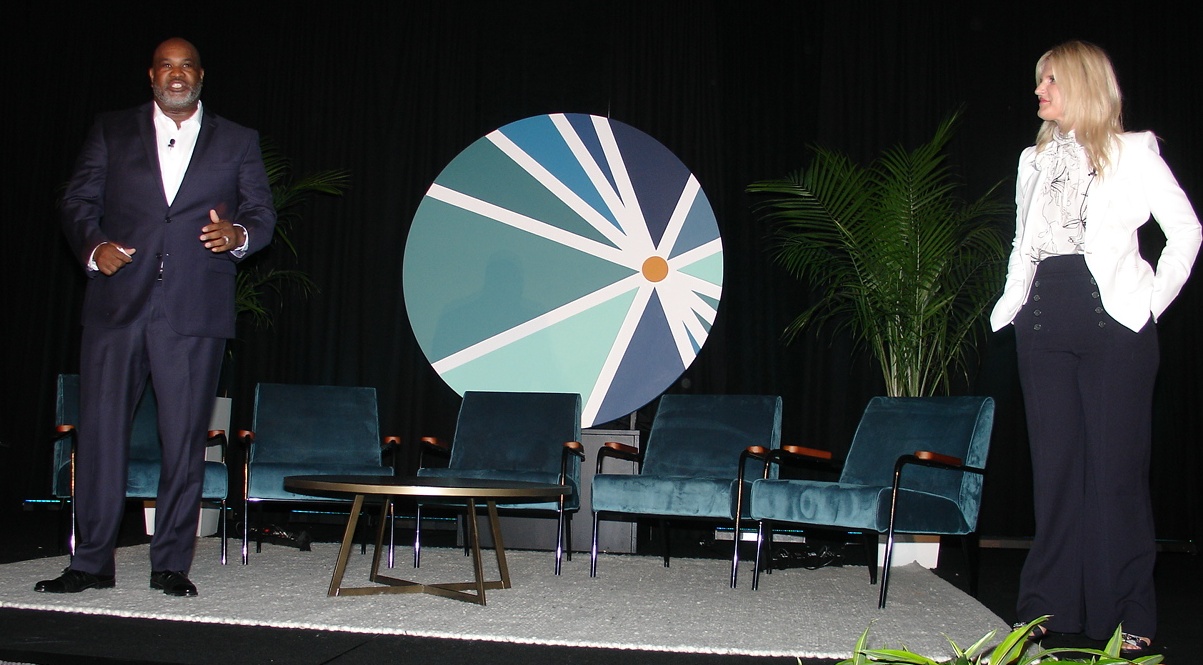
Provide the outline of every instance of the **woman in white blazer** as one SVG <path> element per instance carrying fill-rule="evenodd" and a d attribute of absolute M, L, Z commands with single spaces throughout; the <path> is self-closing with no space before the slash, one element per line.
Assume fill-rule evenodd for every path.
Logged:
<path fill-rule="evenodd" d="M 1022 624 L 1047 614 L 1052 617 L 1029 637 L 1037 640 L 1050 630 L 1106 640 L 1122 623 L 1126 658 L 1149 653 L 1156 628 L 1153 570 L 1156 555 L 1148 477 L 1151 442 L 1152 394 L 1159 358 L 1155 323 L 1184 286 L 1200 246 L 1200 224 L 1194 210 L 1160 155 L 1152 133 L 1124 133 L 1121 118 L 1122 98 L 1110 60 L 1099 47 L 1075 40 L 1050 49 L 1036 63 L 1038 115 L 1043 121 L 1035 145 L 1021 152 L 1016 183 L 1017 225 L 1003 293 L 990 316 L 994 331 L 1014 324 L 1034 476 L 1035 535 L 1021 575 L 1017 612 Z M 1167 240 L 1155 269 L 1141 257 L 1136 231 L 1152 217 L 1160 226 Z"/>

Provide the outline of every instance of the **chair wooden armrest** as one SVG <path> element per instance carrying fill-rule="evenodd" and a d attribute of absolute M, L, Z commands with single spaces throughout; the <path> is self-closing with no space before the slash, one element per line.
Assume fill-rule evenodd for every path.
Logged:
<path fill-rule="evenodd" d="M 381 448 L 382 452 L 400 447 L 402 444 L 402 440 L 400 436 L 390 435 L 386 435 L 382 437 L 381 444 Z"/>
<path fill-rule="evenodd" d="M 399 452 L 403 444 L 401 436 L 385 435 L 381 437 L 380 452 L 382 464 L 386 455 L 391 455 L 391 460 L 390 465 L 395 475 Z"/>
<path fill-rule="evenodd" d="M 420 437 L 420 445 L 423 449 L 428 451 L 446 455 L 450 455 L 451 445 L 441 440 L 437 437 L 430 436 Z"/>
<path fill-rule="evenodd" d="M 783 445 L 781 449 L 786 452 L 796 456 L 804 457 L 819 460 L 830 461 L 833 456 L 831 452 L 807 447 L 792 445 Z"/>
<path fill-rule="evenodd" d="M 559 483 L 564 486 L 567 482 L 569 465 L 572 458 L 574 457 L 585 460 L 584 445 L 577 441 L 567 441 L 562 445 L 561 465 L 559 479 Z M 562 502 L 564 497 L 560 497 Z"/>
<path fill-rule="evenodd" d="M 764 459 L 770 451 L 766 446 L 754 445 L 746 448 L 743 452 L 743 457 L 755 459 Z"/>
<path fill-rule="evenodd" d="M 746 448 L 741 453 L 737 470 L 737 479 L 740 487 L 742 487 L 745 477 L 745 464 L 750 459 L 764 460 L 765 464 L 765 477 L 767 477 L 767 471 L 770 455 L 772 451 L 767 447 L 759 445 L 753 445 Z"/>
<path fill-rule="evenodd" d="M 838 470 L 840 465 L 833 461 L 833 454 L 829 451 L 795 445 L 784 445 L 777 449 L 771 450 L 766 454 L 766 466 L 773 463 L 792 466 L 804 466 Z"/>
<path fill-rule="evenodd" d="M 237 430 L 237 438 L 238 446 L 242 452 L 244 471 L 247 471 L 246 467 L 249 467 L 251 449 L 254 445 L 255 439 L 255 435 L 254 431 L 248 430 Z"/>
<path fill-rule="evenodd" d="M 959 467 L 963 466 L 963 460 L 955 457 L 938 453 L 931 451 L 921 450 L 914 453 L 914 457 L 919 460 L 929 462 L 936 462 L 940 464 L 952 467 Z"/>
<path fill-rule="evenodd" d="M 426 453 L 431 453 L 444 458 L 450 458 L 451 452 L 451 444 L 433 436 L 427 436 L 419 438 L 418 461 L 418 469 L 425 468 L 425 457 Z"/>
<path fill-rule="evenodd" d="M 764 455 L 764 466 L 763 477 L 767 479 L 772 464 L 796 467 L 803 467 L 815 469 L 826 472 L 838 473 L 843 465 L 833 460 L 833 454 L 829 451 L 796 445 L 786 444 L 778 448 L 767 451 Z"/>
<path fill-rule="evenodd" d="M 563 444 L 563 450 L 566 455 L 570 454 L 578 457 L 584 460 L 585 454 L 583 444 L 577 441 L 568 441 Z"/>
<path fill-rule="evenodd" d="M 897 487 L 902 469 L 909 464 L 924 466 L 940 469 L 953 470 L 980 474 L 984 474 L 984 469 L 966 466 L 961 458 L 925 450 L 919 450 L 911 454 L 900 456 L 895 464 L 894 481 L 895 488 Z"/>
<path fill-rule="evenodd" d="M 641 468 L 643 457 L 642 452 L 636 447 L 621 443 L 612 441 L 604 443 L 597 453 L 596 469 L 595 473 L 602 473 L 604 459 L 611 457 L 614 458 L 633 462 Z"/>
<path fill-rule="evenodd" d="M 238 430 L 237 434 L 239 445 L 242 451 L 242 465 L 243 469 L 242 480 L 242 495 L 244 498 L 244 502 L 248 500 L 249 492 L 249 485 L 251 449 L 254 443 L 255 437 L 255 433 L 250 430 Z"/>

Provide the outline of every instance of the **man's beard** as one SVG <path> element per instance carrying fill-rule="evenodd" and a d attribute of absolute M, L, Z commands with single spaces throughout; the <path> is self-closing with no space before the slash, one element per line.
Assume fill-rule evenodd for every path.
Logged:
<path fill-rule="evenodd" d="M 186 95 L 181 97 L 156 84 L 152 85 L 153 96 L 164 111 L 179 112 L 191 110 L 195 107 L 202 91 L 203 80 L 198 80 L 197 84 L 189 88 Z"/>

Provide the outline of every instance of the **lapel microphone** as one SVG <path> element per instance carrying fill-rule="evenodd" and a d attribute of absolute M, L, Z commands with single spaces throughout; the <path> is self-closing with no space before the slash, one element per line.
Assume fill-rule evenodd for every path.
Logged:
<path fill-rule="evenodd" d="M 173 138 L 171 139 L 170 139 L 167 145 L 168 149 L 173 148 L 176 142 L 174 138 Z"/>

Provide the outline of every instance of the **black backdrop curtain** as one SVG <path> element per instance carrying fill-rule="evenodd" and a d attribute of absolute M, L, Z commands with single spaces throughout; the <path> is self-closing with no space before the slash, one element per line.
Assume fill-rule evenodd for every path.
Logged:
<path fill-rule="evenodd" d="M 610 116 L 652 135 L 676 154 L 697 176 L 719 217 L 727 261 L 723 304 L 706 348 L 672 391 L 782 394 L 786 402 L 785 440 L 842 451 L 867 399 L 882 390 L 877 371 L 844 340 L 807 334 L 786 347 L 779 332 L 806 303 L 807 293 L 765 258 L 764 227 L 751 216 L 745 185 L 801 167 L 809 144 L 822 144 L 866 161 L 888 146 L 923 142 L 948 113 L 963 107 L 963 121 L 950 153 L 970 196 L 996 184 L 1009 200 L 1017 155 L 1034 137 L 1033 63 L 1046 48 L 1069 37 L 1093 40 L 1112 52 L 1126 93 L 1128 127 L 1155 130 L 1164 138 L 1163 153 L 1196 204 L 1203 203 L 1203 140 L 1199 128 L 1201 49 L 1186 9 L 1142 2 L 1137 16 L 1104 16 L 1095 4 L 911 2 L 532 1 L 525 2 L 235 3 L 32 3 L 5 11 L 3 186 L 5 278 L 2 339 L 6 358 L 0 430 L 1 495 L 7 501 L 48 496 L 54 374 L 78 371 L 78 314 L 84 279 L 57 229 L 54 202 L 94 113 L 138 104 L 149 98 L 145 73 L 154 46 L 167 36 L 185 36 L 198 46 L 206 67 L 205 108 L 257 129 L 291 158 L 296 174 L 335 167 L 351 170 L 354 184 L 343 198 L 315 198 L 295 232 L 300 261 L 322 289 L 307 300 L 286 299 L 271 329 L 241 323 L 231 380 L 235 428 L 250 427 L 253 385 L 261 381 L 375 386 L 380 393 L 383 430 L 413 441 L 422 434 L 450 435 L 459 400 L 430 368 L 410 331 L 401 292 L 401 261 L 409 223 L 427 186 L 458 152 L 485 133 L 523 117 L 554 111 Z M 1201 533 L 1200 391 L 1194 378 L 1201 364 L 1195 343 L 1203 286 L 1197 276 L 1159 325 L 1164 358 L 1157 392 L 1154 473 L 1158 534 L 1165 539 L 1197 540 Z M 984 343 L 981 367 L 964 390 L 996 397 L 999 407 L 980 529 L 987 535 L 1030 536 L 1029 460 L 1011 336 L 1003 332 Z M 1149 226 L 1143 235 L 1155 256 L 1160 233 Z"/>

